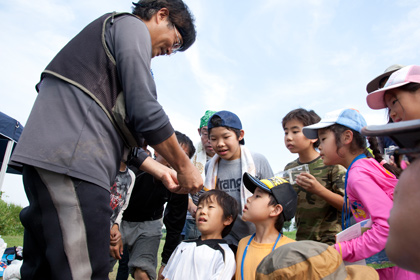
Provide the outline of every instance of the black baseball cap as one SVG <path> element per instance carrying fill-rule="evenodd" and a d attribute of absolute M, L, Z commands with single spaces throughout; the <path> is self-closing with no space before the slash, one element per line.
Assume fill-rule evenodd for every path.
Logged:
<path fill-rule="evenodd" d="M 258 187 L 269 193 L 273 195 L 276 200 L 283 208 L 283 213 L 286 221 L 291 220 L 294 216 L 296 212 L 297 204 L 297 194 L 292 187 L 288 181 L 281 177 L 276 176 L 268 179 L 262 179 L 260 180 L 250 174 L 245 172 L 243 176 L 243 182 L 245 186 L 250 192 L 254 193 L 256 187 Z"/>

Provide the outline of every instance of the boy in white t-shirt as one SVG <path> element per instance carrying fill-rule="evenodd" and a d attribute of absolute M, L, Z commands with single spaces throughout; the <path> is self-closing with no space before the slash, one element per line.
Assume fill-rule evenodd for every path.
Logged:
<path fill-rule="evenodd" d="M 234 254 L 225 240 L 221 239 L 229 233 L 238 214 L 238 206 L 236 200 L 228 194 L 219 190 L 211 190 L 201 194 L 198 204 L 196 215 L 196 223 L 198 228 L 202 235 L 199 239 L 184 241 L 178 246 L 171 256 L 167 265 L 162 274 L 165 279 L 172 280 L 198 279 L 203 280 L 209 279 L 216 280 L 230 280 L 234 274 L 236 267 Z"/>

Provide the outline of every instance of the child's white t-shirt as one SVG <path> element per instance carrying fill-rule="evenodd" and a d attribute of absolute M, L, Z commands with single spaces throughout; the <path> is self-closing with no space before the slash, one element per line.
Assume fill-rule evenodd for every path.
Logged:
<path fill-rule="evenodd" d="M 235 257 L 233 252 L 229 247 L 225 240 L 221 239 L 215 239 L 203 240 L 198 239 L 196 240 L 190 240 L 181 242 L 172 254 L 162 274 L 166 278 L 173 280 L 197 279 L 202 280 L 228 280 L 232 279 L 236 269 Z"/>

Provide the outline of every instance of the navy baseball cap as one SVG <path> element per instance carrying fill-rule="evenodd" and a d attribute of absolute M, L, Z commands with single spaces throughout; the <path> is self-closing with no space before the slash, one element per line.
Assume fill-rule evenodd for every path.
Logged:
<path fill-rule="evenodd" d="M 294 216 L 296 212 L 297 204 L 297 194 L 292 187 L 288 181 L 283 178 L 278 176 L 267 179 L 262 179 L 260 180 L 250 174 L 245 172 L 243 176 L 243 182 L 245 186 L 250 192 L 254 193 L 256 187 L 258 187 L 269 193 L 273 195 L 276 200 L 283 208 L 283 213 L 286 221 L 291 220 Z"/>
<path fill-rule="evenodd" d="M 240 120 L 238 116 L 230 111 L 227 111 L 223 110 L 225 111 L 220 111 L 215 113 L 209 118 L 207 126 L 209 131 L 213 128 L 215 127 L 211 122 L 212 119 L 216 116 L 218 116 L 221 120 L 221 124 L 216 127 L 228 127 L 240 130 L 242 130 L 242 125 Z M 243 139 L 238 142 L 243 145 L 245 144 L 245 143 L 244 139 Z"/>

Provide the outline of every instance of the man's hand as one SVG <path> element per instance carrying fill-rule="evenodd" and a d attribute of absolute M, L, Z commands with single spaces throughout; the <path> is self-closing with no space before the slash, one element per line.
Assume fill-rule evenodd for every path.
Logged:
<path fill-rule="evenodd" d="M 178 171 L 177 177 L 180 187 L 180 191 L 177 193 L 189 193 L 194 194 L 201 190 L 203 186 L 203 181 L 201 176 L 197 168 L 196 168 L 190 161 L 188 166 L 187 164 L 187 168 L 183 169 L 180 171 Z"/>
<path fill-rule="evenodd" d="M 160 155 L 164 157 L 169 164 L 177 173 L 177 180 L 173 182 L 177 182 L 178 186 L 175 191 L 177 193 L 196 193 L 203 188 L 203 180 L 197 168 L 192 163 L 184 151 L 179 144 L 174 132 L 167 140 L 159 144 L 152 146 Z M 150 172 L 143 166 L 148 161 L 146 160 L 142 163 L 141 169 L 153 175 L 158 178 L 167 179 L 169 176 L 163 176 L 162 170 L 151 169 Z M 172 191 L 172 187 L 171 184 L 167 185 L 168 182 L 162 180 L 167 188 Z"/>
<path fill-rule="evenodd" d="M 187 193 L 195 193 L 202 189 L 203 181 L 198 169 L 194 167 L 184 153 L 185 158 L 187 159 L 186 163 L 186 167 L 181 169 L 181 171 L 177 173 L 176 171 L 165 166 L 157 162 L 149 157 L 145 159 L 140 167 L 144 171 L 152 175 L 163 183 L 168 190 L 174 193 L 186 194 Z"/>

